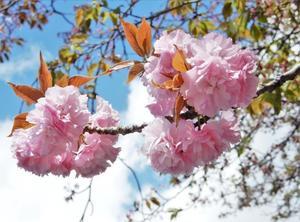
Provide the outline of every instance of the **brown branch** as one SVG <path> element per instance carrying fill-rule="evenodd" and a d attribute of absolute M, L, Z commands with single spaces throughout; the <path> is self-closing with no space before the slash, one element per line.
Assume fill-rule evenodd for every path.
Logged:
<path fill-rule="evenodd" d="M 108 128 L 92 128 L 89 126 L 85 127 L 84 131 L 83 132 L 103 134 L 118 135 L 118 134 L 125 135 L 137 132 L 142 132 L 142 129 L 146 127 L 147 125 L 148 124 L 143 124 L 141 125 L 135 125 L 122 127 Z M 282 75 L 281 76 L 278 80 L 275 80 L 269 84 L 263 87 L 257 91 L 257 96 L 258 96 L 266 92 L 271 92 L 277 88 L 282 86 L 287 81 L 295 79 L 299 74 L 300 76 L 300 64 L 297 64 L 291 69 Z M 181 114 L 181 118 L 184 119 L 193 119 L 200 116 L 199 115 L 199 114 L 192 109 L 191 109 Z M 198 120 L 201 125 L 209 119 L 207 116 L 203 116 L 205 117 L 202 117 Z M 165 118 L 169 119 L 172 117 L 167 117 Z"/>
<path fill-rule="evenodd" d="M 295 79 L 297 75 L 300 75 L 300 63 L 298 64 L 297 64 L 291 69 L 282 75 L 280 77 L 278 80 L 274 80 L 274 81 L 267 85 L 262 87 L 262 88 L 257 91 L 257 96 L 258 96 L 266 92 L 271 92 L 277 88 L 282 86 L 287 81 Z"/>
<path fill-rule="evenodd" d="M 106 128 L 92 128 L 89 126 L 85 127 L 85 128 L 83 131 L 84 134 L 86 132 L 91 133 L 106 134 L 113 135 L 117 135 L 119 134 L 124 135 L 137 132 L 141 132 L 143 128 L 147 126 L 147 124 L 144 124 L 140 125 L 135 125 L 122 127 Z"/>

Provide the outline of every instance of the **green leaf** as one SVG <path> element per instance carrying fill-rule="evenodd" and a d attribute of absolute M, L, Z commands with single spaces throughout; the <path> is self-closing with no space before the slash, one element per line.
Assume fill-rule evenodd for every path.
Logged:
<path fill-rule="evenodd" d="M 257 41 L 261 39 L 262 35 L 261 29 L 255 24 L 254 23 L 251 27 L 250 32 L 251 35 L 254 40 Z"/>
<path fill-rule="evenodd" d="M 259 22 L 263 23 L 267 23 L 268 22 L 267 19 L 264 14 L 260 14 L 262 15 L 259 15 L 258 20 Z"/>
<path fill-rule="evenodd" d="M 151 197 L 150 200 L 152 203 L 158 206 L 160 206 L 160 204 L 159 200 L 155 197 Z"/>
<path fill-rule="evenodd" d="M 176 219 L 175 218 L 179 215 L 177 214 L 183 210 L 180 208 L 169 208 L 171 209 L 167 209 L 169 210 L 167 211 L 171 213 L 170 218 L 170 220 Z"/>
<path fill-rule="evenodd" d="M 145 199 L 146 205 L 148 208 L 149 209 L 151 210 L 151 205 L 150 201 L 146 200 Z"/>
<path fill-rule="evenodd" d="M 87 75 L 89 76 L 93 76 L 94 72 L 99 66 L 99 64 L 97 63 L 94 63 L 90 64 L 90 65 L 87 69 Z"/>
<path fill-rule="evenodd" d="M 267 93 L 263 94 L 263 101 L 264 101 L 270 104 L 273 108 L 276 114 L 279 114 L 281 110 L 281 90 L 282 89 L 278 88 L 274 91 L 276 92 L 271 93 Z"/>
<path fill-rule="evenodd" d="M 222 8 L 222 13 L 224 17 L 225 20 L 232 15 L 232 3 L 230 2 L 226 2 L 224 5 L 223 10 Z"/>
<path fill-rule="evenodd" d="M 238 147 L 237 151 L 238 157 L 239 157 L 243 154 L 245 150 L 245 146 L 242 145 Z"/>
<path fill-rule="evenodd" d="M 246 0 L 235 0 L 235 6 L 239 13 L 240 13 L 244 12 L 246 7 L 245 8 L 246 4 Z"/>
<path fill-rule="evenodd" d="M 77 27 L 80 27 L 84 19 L 84 10 L 82 8 L 78 8 L 76 12 L 75 20 L 76 22 Z"/>
<path fill-rule="evenodd" d="M 111 20 L 114 25 L 117 25 L 118 21 L 118 15 L 113 12 L 110 12 L 109 15 Z"/>
<path fill-rule="evenodd" d="M 284 95 L 289 102 L 296 102 L 300 101 L 300 87 L 299 80 L 300 82 L 300 77 L 292 81 L 291 81 L 287 83 L 282 87 Z"/>
<path fill-rule="evenodd" d="M 175 185 L 181 184 L 180 183 L 181 181 L 177 178 L 178 177 L 173 176 L 170 181 L 170 184 Z"/>
<path fill-rule="evenodd" d="M 102 17 L 102 21 L 104 24 L 109 17 L 110 17 L 110 13 L 107 11 L 103 11 L 105 12 L 102 12 L 100 16 Z"/>
<path fill-rule="evenodd" d="M 83 42 L 88 38 L 88 34 L 79 33 L 74 35 L 73 35 L 70 40 L 72 44 L 79 44 Z"/>

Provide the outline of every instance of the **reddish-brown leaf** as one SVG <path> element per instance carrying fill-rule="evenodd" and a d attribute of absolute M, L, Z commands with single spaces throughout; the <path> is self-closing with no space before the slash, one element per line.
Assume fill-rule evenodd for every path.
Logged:
<path fill-rule="evenodd" d="M 180 119 L 180 113 L 184 107 L 185 105 L 185 101 L 183 97 L 179 92 L 178 94 L 175 101 L 174 114 L 174 119 L 176 126 L 177 126 Z"/>
<path fill-rule="evenodd" d="M 173 78 L 173 86 L 174 90 L 179 89 L 180 87 L 183 83 L 183 79 L 181 74 L 176 74 Z"/>
<path fill-rule="evenodd" d="M 22 113 L 15 116 L 13 126 L 11 132 L 9 136 L 12 136 L 13 132 L 17 129 L 22 129 L 20 128 L 24 129 L 29 128 L 33 126 L 34 125 L 26 121 L 26 118 L 28 113 Z"/>
<path fill-rule="evenodd" d="M 178 71 L 182 73 L 184 73 L 189 70 L 190 66 L 189 65 L 186 61 L 184 54 L 181 50 L 176 47 L 177 49 L 175 55 L 173 56 L 172 63 L 173 68 Z"/>
<path fill-rule="evenodd" d="M 133 65 L 130 70 L 128 76 L 127 83 L 129 83 L 134 79 L 140 74 L 143 72 L 144 72 L 144 64 L 142 63 L 137 63 Z"/>
<path fill-rule="evenodd" d="M 166 80 L 166 81 L 160 84 L 155 82 L 152 80 L 153 87 L 154 86 L 158 88 L 169 90 L 173 90 L 173 81 L 171 78 L 170 80 Z"/>
<path fill-rule="evenodd" d="M 40 89 L 45 93 L 45 92 L 48 88 L 52 86 L 52 76 L 49 70 L 48 69 L 47 65 L 44 60 L 42 56 L 42 53 L 40 53 L 40 62 L 39 77 L 38 75 L 40 85 Z"/>
<path fill-rule="evenodd" d="M 143 50 L 144 54 L 145 55 L 149 55 L 151 52 L 152 47 L 152 43 L 151 28 L 149 23 L 143 18 L 142 22 L 138 30 L 138 33 L 137 38 L 139 47 Z"/>
<path fill-rule="evenodd" d="M 61 87 L 65 87 L 68 86 L 69 82 L 69 76 L 64 74 L 65 75 L 63 75 L 54 83 L 57 85 Z"/>
<path fill-rule="evenodd" d="M 160 84 L 153 81 L 152 82 L 153 86 L 163 89 L 169 90 L 176 91 L 179 89 L 183 82 L 183 80 L 181 74 L 177 74 L 171 79 L 167 80 L 164 82 Z"/>
<path fill-rule="evenodd" d="M 118 63 L 111 67 L 106 71 L 103 73 L 101 74 L 104 75 L 108 75 L 112 73 L 113 71 L 117 71 L 121 69 L 127 68 L 134 65 L 134 64 L 138 62 L 132 61 L 123 61 L 119 63 Z"/>
<path fill-rule="evenodd" d="M 29 86 L 23 85 L 16 85 L 12 83 L 8 82 L 8 83 L 14 91 L 16 95 L 23 99 L 23 100 L 29 104 L 31 104 L 36 103 L 38 99 L 44 96 L 44 93 L 39 90 Z"/>
<path fill-rule="evenodd" d="M 122 19 L 121 18 L 121 23 L 123 27 L 125 35 L 126 38 L 132 48 L 138 55 L 143 57 L 144 55 L 143 49 L 139 46 L 137 38 L 138 34 L 138 28 L 133 24 L 126 22 Z"/>
<path fill-rule="evenodd" d="M 82 76 L 74 76 L 70 78 L 68 82 L 68 85 L 72 85 L 76 87 L 80 87 L 80 86 L 85 84 L 95 78 L 96 77 Z"/>

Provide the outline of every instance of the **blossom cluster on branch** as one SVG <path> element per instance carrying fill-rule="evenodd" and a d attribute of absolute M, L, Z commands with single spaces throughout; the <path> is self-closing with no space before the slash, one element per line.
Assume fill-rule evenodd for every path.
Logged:
<path fill-rule="evenodd" d="M 63 88 L 59 86 L 55 86 L 47 89 L 44 97 L 38 100 L 34 109 L 28 113 L 26 120 L 34 126 L 26 129 L 17 129 L 13 134 L 13 147 L 19 166 L 38 175 L 44 175 L 49 173 L 66 176 L 70 174 L 71 170 L 75 170 L 77 174 L 86 177 L 90 177 L 104 171 L 111 163 L 115 161 L 120 149 L 113 147 L 118 137 L 117 135 L 102 135 L 95 133 L 87 133 L 82 134 L 84 127 L 88 124 L 94 127 L 110 127 L 115 126 L 119 123 L 118 114 L 111 107 L 108 103 L 101 98 L 97 96 L 97 112 L 93 115 L 87 110 L 87 95 L 80 95 L 78 87 L 68 86 Z"/>
<path fill-rule="evenodd" d="M 143 83 L 147 86 L 149 94 L 153 97 L 153 102 L 147 106 L 153 115 L 159 118 L 146 127 L 143 132 L 147 141 L 145 146 L 153 167 L 161 173 L 182 174 L 191 173 L 194 167 L 206 164 L 216 159 L 223 151 L 228 149 L 230 145 L 239 141 L 240 136 L 233 116 L 225 118 L 219 111 L 229 110 L 234 107 L 246 107 L 256 94 L 258 79 L 254 74 L 256 59 L 255 55 L 249 50 L 243 50 L 237 45 L 233 44 L 231 38 L 226 38 L 217 33 L 211 33 L 200 39 L 196 39 L 180 30 L 170 31 L 165 33 L 155 42 L 153 55 L 148 58 L 143 76 Z M 179 120 L 181 111 L 187 110 L 188 106 L 197 112 L 199 116 L 195 121 L 183 119 Z M 211 120 L 199 126 L 198 119 L 204 116 L 211 118 L 217 116 L 217 120 Z M 164 116 L 173 116 L 174 122 L 170 123 Z"/>
<path fill-rule="evenodd" d="M 143 82 L 154 101 L 147 106 L 156 119 L 147 125 L 137 129 L 145 135 L 145 143 L 144 147 L 154 169 L 162 173 L 179 174 L 190 174 L 194 168 L 208 163 L 214 160 L 233 144 L 239 141 L 240 135 L 235 118 L 230 110 L 234 107 L 246 107 L 256 94 L 258 79 L 254 74 L 256 59 L 255 55 L 250 51 L 232 43 L 232 40 L 217 33 L 211 33 L 200 39 L 196 39 L 180 30 L 164 32 L 152 47 L 150 26 L 144 19 L 139 28 L 132 24 L 122 21 L 126 37 L 135 52 L 147 62 L 122 62 L 110 68 L 105 74 L 109 74 L 113 71 L 131 66 L 128 79 L 129 82 L 140 74 Z M 79 91 L 80 86 L 93 79 L 93 77 L 77 76 L 72 77 L 64 76 L 59 79 L 53 79 L 41 55 L 41 66 L 39 72 L 40 89 L 9 83 L 17 95 L 30 104 L 35 103 L 35 108 L 28 113 L 22 113 L 16 117 L 12 133 L 13 139 L 13 148 L 18 161 L 18 165 L 38 175 L 44 175 L 49 173 L 66 176 L 74 169 L 78 175 L 85 177 L 91 177 L 105 171 L 108 166 L 115 161 L 120 150 L 114 146 L 118 138 L 118 134 L 102 133 L 101 129 L 116 128 L 119 122 L 118 115 L 106 101 L 99 97 L 95 97 L 98 103 L 95 114 L 91 114 L 87 105 L 87 95 L 81 95 Z M 182 114 L 191 110 L 198 115 L 190 118 L 181 118 Z"/>

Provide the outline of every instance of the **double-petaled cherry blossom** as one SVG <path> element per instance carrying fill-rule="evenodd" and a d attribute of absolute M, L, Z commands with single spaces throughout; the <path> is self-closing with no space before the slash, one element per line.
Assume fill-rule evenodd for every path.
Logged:
<path fill-rule="evenodd" d="M 145 143 L 144 147 L 154 169 L 161 173 L 180 174 L 188 174 L 192 172 L 195 167 L 207 164 L 215 160 L 233 144 L 239 141 L 240 135 L 236 126 L 236 122 L 233 118 L 223 117 L 218 120 L 212 120 L 202 125 L 200 129 L 194 127 L 193 121 L 187 120 L 180 120 L 178 126 L 164 118 L 157 118 L 144 129 L 143 133 L 145 136 Z"/>
<path fill-rule="evenodd" d="M 258 79 L 254 74 L 256 59 L 255 55 L 249 50 L 245 49 L 241 49 L 238 45 L 232 43 L 231 39 L 217 33 L 210 33 L 200 39 L 196 39 L 180 30 L 176 30 L 169 33 L 163 33 L 162 37 L 155 42 L 154 47 L 154 55 L 150 57 L 145 65 L 145 71 L 143 79 L 144 83 L 148 88 L 148 90 L 154 101 L 148 106 L 151 112 L 156 116 L 164 116 L 172 114 L 177 93 L 175 89 L 165 89 L 158 86 L 171 79 L 178 73 L 172 65 L 172 60 L 175 54 L 176 50 L 181 50 L 190 66 L 189 70 L 181 74 L 183 82 L 178 90 L 189 105 L 195 108 L 197 113 L 211 117 L 215 116 L 220 111 L 227 110 L 233 107 L 243 107 L 247 106 L 256 94 Z"/>
<path fill-rule="evenodd" d="M 118 117 L 117 112 L 113 110 L 109 104 L 101 98 L 97 98 L 98 104 L 96 113 L 91 115 L 87 107 L 87 96 L 80 94 L 78 88 L 71 86 L 63 87 L 55 86 L 47 89 L 44 97 L 39 99 L 34 109 L 30 111 L 27 117 L 27 121 L 33 124 L 32 128 L 16 130 L 13 135 L 13 149 L 19 166 L 38 175 L 44 175 L 49 173 L 66 176 L 74 169 L 79 176 L 90 177 L 104 171 L 117 157 L 119 150 L 113 147 L 117 139 L 117 136 L 92 134 L 86 133 L 82 135 L 85 126 L 90 125 L 94 127 L 109 127 L 118 125 Z"/>
<path fill-rule="evenodd" d="M 120 150 L 121 149 L 113 147 L 117 140 L 118 136 L 116 135 L 107 135 L 95 133 L 91 134 L 87 132 L 83 135 L 85 139 L 79 148 L 78 154 L 75 158 L 74 163 L 76 171 L 83 176 L 90 177 L 105 171 L 116 159 Z M 90 117 L 90 123 L 91 127 L 99 127 L 103 128 L 108 127 L 114 127 L 119 124 L 119 120 L 118 113 L 114 110 L 112 108 L 108 102 L 97 96 L 97 106 L 96 113 Z"/>

